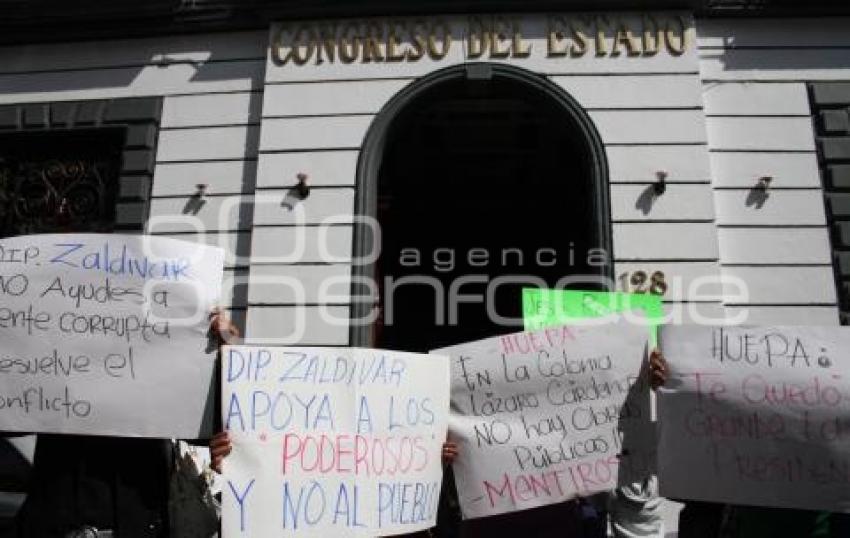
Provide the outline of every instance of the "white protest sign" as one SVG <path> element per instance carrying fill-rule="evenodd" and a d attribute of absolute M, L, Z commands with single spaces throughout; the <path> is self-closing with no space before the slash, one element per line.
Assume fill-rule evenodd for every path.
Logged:
<path fill-rule="evenodd" d="M 224 255 L 221 249 L 166 238 L 101 234 L 56 234 L 12 237 L 0 241 L 0 430 L 144 437 L 197 437 L 210 432 L 213 414 L 211 392 L 216 350 L 210 348 L 207 336 L 209 312 L 219 298 Z"/>
<path fill-rule="evenodd" d="M 731 328 L 688 326 L 664 326 L 661 333 L 661 344 L 669 369 L 668 381 L 659 391 L 658 408 L 661 433 L 658 451 L 661 493 L 665 496 L 725 503 L 850 512 L 850 365 L 846 361 L 850 346 L 850 329 L 835 327 L 775 327 Z"/>
<path fill-rule="evenodd" d="M 647 333 L 645 327 L 619 318 L 615 321 L 595 319 L 592 326 L 560 326 L 490 338 L 434 351 L 452 358 L 452 409 L 449 438 L 459 443 L 460 455 L 453 465 L 463 516 L 468 519 L 533 508 L 599 492 L 648 477 L 654 470 L 654 442 L 650 420 L 648 386 L 640 372 L 646 353 Z"/>
<path fill-rule="evenodd" d="M 232 346 L 223 349 L 223 422 L 233 441 L 233 451 L 224 462 L 223 511 L 223 537 L 291 536 L 342 537 L 386 536 L 425 529 L 435 525 L 442 478 L 441 448 L 447 433 L 449 398 L 449 366 L 447 357 L 373 349 Z"/>

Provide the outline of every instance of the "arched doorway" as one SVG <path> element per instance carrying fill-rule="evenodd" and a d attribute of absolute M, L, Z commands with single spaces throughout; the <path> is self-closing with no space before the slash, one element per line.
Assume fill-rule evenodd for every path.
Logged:
<path fill-rule="evenodd" d="M 381 230 L 379 242 L 372 227 L 359 222 L 354 233 L 353 296 L 361 298 L 352 305 L 351 344 L 421 351 L 521 329 L 521 287 L 532 285 L 552 287 L 570 275 L 579 280 L 570 287 L 599 287 L 599 277 L 611 277 L 611 242 L 606 159 L 599 136 L 586 113 L 565 91 L 544 77 L 511 66 L 479 63 L 447 68 L 420 79 L 395 96 L 377 116 L 366 137 L 358 166 L 356 215 L 376 218 Z M 364 323 L 375 306 L 363 281 L 376 281 L 382 317 L 375 323 Z M 378 259 L 363 258 L 381 242 Z"/>

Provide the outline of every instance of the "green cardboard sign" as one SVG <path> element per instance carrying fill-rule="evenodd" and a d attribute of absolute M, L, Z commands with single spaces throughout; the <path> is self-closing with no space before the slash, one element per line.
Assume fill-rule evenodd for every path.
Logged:
<path fill-rule="evenodd" d="M 535 330 L 550 326 L 561 325 L 587 318 L 600 317 L 635 309 L 642 310 L 647 320 L 650 332 L 650 343 L 654 348 L 657 344 L 657 329 L 664 321 L 664 313 L 661 299 L 658 295 L 614 292 L 567 290 L 557 290 L 533 288 L 525 288 L 522 295 L 524 326 L 526 330 Z"/>

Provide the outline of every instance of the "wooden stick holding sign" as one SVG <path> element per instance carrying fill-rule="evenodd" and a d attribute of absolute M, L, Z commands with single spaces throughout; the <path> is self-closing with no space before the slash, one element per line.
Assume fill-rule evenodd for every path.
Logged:
<path fill-rule="evenodd" d="M 659 391 L 659 419 L 660 423 L 659 466 L 662 496 L 735 504 L 850 512 L 850 366 L 845 359 L 850 347 L 850 330 L 843 327 L 764 327 L 734 328 L 690 326 L 663 326 L 660 341 L 668 364 L 668 381 Z"/>
<path fill-rule="evenodd" d="M 620 484 L 627 484 L 654 473 L 654 442 L 650 420 L 648 386 L 641 372 L 647 345 L 647 328 L 616 318 L 586 320 L 592 325 L 559 326 L 501 336 L 433 351 L 452 357 L 452 412 L 449 436 L 460 444 L 460 458 L 453 464 L 464 519 L 475 518 L 537 507 L 613 489 Z"/>
<path fill-rule="evenodd" d="M 216 349 L 208 346 L 209 313 L 218 300 L 221 286 L 224 250 L 171 239 L 135 235 L 59 234 L 15 237 L 0 241 L 0 430 L 126 436 L 196 438 L 212 433 L 212 384 Z"/>
<path fill-rule="evenodd" d="M 435 526 L 442 479 L 441 448 L 446 436 L 449 401 L 448 364 L 447 357 L 373 349 L 225 346 L 223 354 L 223 422 L 233 442 L 233 451 L 223 465 L 226 482 L 223 495 L 223 537 L 264 536 L 371 537 L 413 532 Z"/>

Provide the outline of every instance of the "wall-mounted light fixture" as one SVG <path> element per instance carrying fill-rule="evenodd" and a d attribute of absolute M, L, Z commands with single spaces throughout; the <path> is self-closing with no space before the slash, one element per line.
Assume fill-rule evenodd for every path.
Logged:
<path fill-rule="evenodd" d="M 660 196 L 666 192 L 666 180 L 668 173 L 663 170 L 658 170 L 656 174 L 657 181 L 653 185 L 653 191 L 656 196 Z"/>
<path fill-rule="evenodd" d="M 295 187 L 295 190 L 299 198 L 302 200 L 306 199 L 310 193 L 310 188 L 307 184 L 308 174 L 301 172 L 296 175 L 298 182 Z"/>

